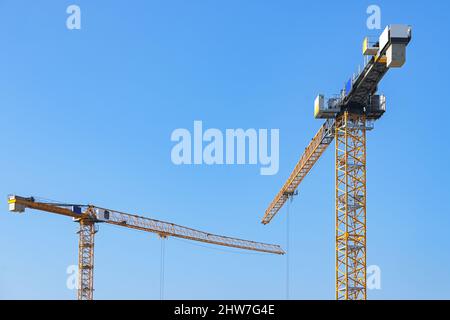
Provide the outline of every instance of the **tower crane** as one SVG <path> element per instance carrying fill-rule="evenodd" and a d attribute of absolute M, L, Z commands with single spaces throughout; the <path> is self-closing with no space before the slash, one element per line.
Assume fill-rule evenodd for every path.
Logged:
<path fill-rule="evenodd" d="M 287 180 L 268 207 L 262 219 L 262 224 L 268 224 L 288 200 L 297 192 L 297 188 L 320 157 L 335 138 L 335 201 L 336 223 L 335 227 L 336 279 L 336 300 L 363 300 L 367 299 L 366 284 L 366 131 L 373 129 L 373 122 L 381 117 L 386 111 L 386 96 L 376 94 L 379 82 L 390 68 L 401 68 L 405 62 L 406 46 L 410 43 L 412 28 L 406 25 L 390 25 L 385 28 L 377 41 L 371 42 L 367 36 L 363 42 L 363 55 L 366 56 L 364 68 L 348 80 L 339 95 L 329 98 L 326 103 L 323 95 L 318 95 L 314 104 L 314 117 L 325 121 L 309 144 Z"/>
<path fill-rule="evenodd" d="M 78 290 L 77 295 L 79 300 L 93 300 L 94 252 L 94 236 L 97 232 L 96 228 L 96 224 L 101 223 L 105 223 L 127 228 L 140 230 L 157 234 L 164 238 L 171 236 L 175 237 L 217 245 L 280 255 L 285 254 L 280 246 L 218 235 L 205 232 L 172 223 L 157 220 L 145 217 L 104 208 L 93 205 L 85 205 L 61 203 L 41 202 L 32 197 L 25 197 L 14 195 L 8 197 L 9 211 L 20 213 L 25 211 L 25 209 L 31 209 L 48 212 L 73 218 L 73 220 L 79 223 Z"/>

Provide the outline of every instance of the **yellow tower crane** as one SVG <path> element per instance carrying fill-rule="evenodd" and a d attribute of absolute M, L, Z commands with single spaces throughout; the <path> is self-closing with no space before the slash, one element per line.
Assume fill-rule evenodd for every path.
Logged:
<path fill-rule="evenodd" d="M 78 300 L 93 300 L 94 252 L 94 236 L 96 232 L 95 224 L 100 223 L 105 223 L 128 228 L 140 230 L 157 234 L 164 238 L 171 236 L 196 241 L 217 245 L 262 252 L 282 255 L 284 252 L 279 245 L 268 244 L 228 237 L 209 233 L 171 223 L 140 216 L 103 208 L 92 205 L 83 205 L 59 203 L 40 202 L 31 197 L 24 197 L 13 195 L 8 196 L 9 210 L 13 212 L 24 212 L 26 208 L 38 210 L 71 217 L 79 224 L 79 255 L 78 288 Z"/>
<path fill-rule="evenodd" d="M 386 110 L 385 97 L 377 94 L 378 84 L 389 69 L 402 67 L 405 61 L 406 47 L 411 39 L 411 27 L 406 25 L 391 25 L 386 27 L 378 40 L 372 43 L 366 37 L 363 42 L 363 53 L 366 57 L 364 68 L 350 78 L 340 94 L 327 100 L 326 105 L 324 96 L 320 95 L 315 99 L 314 116 L 326 120 L 307 147 L 288 179 L 265 212 L 262 223 L 268 224 L 290 197 L 294 195 L 299 185 L 329 145 L 335 139 L 335 156 L 336 180 L 335 189 L 336 223 L 335 235 L 336 247 L 336 299 L 358 300 L 367 298 L 366 281 L 366 131 L 373 129 L 373 122 L 381 117 Z"/>

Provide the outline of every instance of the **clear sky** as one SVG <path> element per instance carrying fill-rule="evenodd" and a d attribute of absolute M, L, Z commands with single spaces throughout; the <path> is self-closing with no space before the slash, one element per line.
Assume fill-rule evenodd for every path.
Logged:
<path fill-rule="evenodd" d="M 0 103 L 1 113 L 0 136 L 0 195 L 3 199 L 0 212 L 0 298 L 75 299 L 76 291 L 66 288 L 68 266 L 77 264 L 77 225 L 67 218 L 31 210 L 20 216 L 7 212 L 6 196 L 10 193 L 38 196 L 67 202 L 88 203 L 174 222 L 220 234 L 286 245 L 285 209 L 266 227 L 258 222 L 322 122 L 313 118 L 313 100 L 318 93 L 336 94 L 362 61 L 361 44 L 364 35 L 377 35 L 382 31 L 366 29 L 367 6 L 374 3 L 381 7 L 383 26 L 396 22 L 413 25 L 413 39 L 408 48 L 406 66 L 389 72 L 379 88 L 387 97 L 387 112 L 368 135 L 368 264 L 381 267 L 381 290 L 368 290 L 370 299 L 413 298 L 450 298 L 450 210 L 448 121 L 450 114 L 447 94 L 449 86 L 449 1 L 234 1 L 44 1 L 0 0 Z M 199 246 L 170 238 L 166 245 L 165 298 L 174 299 L 285 299 L 285 257 Z M 300 193 L 291 206 L 291 299 L 334 299 L 334 143 L 302 183 Z M 156 235 L 102 225 L 96 237 L 95 264 L 95 298 L 159 299 L 160 241 Z M 194 120 L 202 120 L 205 128 L 275 128 L 280 130 L 280 169 L 277 175 L 262 176 L 256 165 L 198 166 L 175 166 L 170 159 L 172 131 L 178 128 L 192 129 Z M 81 6 L 81 30 L 66 29 L 66 7 L 72 3 Z"/>

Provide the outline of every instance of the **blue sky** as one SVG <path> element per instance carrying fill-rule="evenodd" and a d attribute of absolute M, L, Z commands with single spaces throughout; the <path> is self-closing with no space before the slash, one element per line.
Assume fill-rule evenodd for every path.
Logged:
<path fill-rule="evenodd" d="M 313 118 L 313 100 L 318 93 L 335 94 L 362 61 L 361 42 L 365 35 L 377 36 L 380 32 L 366 29 L 366 8 L 373 2 L 382 8 L 382 24 L 403 23 L 413 25 L 413 39 L 408 48 L 406 66 L 389 72 L 378 89 L 387 96 L 388 111 L 368 135 L 368 264 L 381 267 L 381 290 L 369 290 L 370 299 L 450 298 L 450 265 L 449 244 L 450 210 L 448 120 L 450 115 L 446 95 L 449 85 L 448 1 L 364 1 L 330 2 L 268 1 L 4 1 L 0 3 L 0 35 L 3 45 L 0 54 L 0 98 L 1 118 L 0 195 L 5 200 L 0 213 L 0 298 L 73 299 L 77 292 L 66 288 L 66 267 L 77 263 L 77 225 L 67 218 L 33 211 L 18 216 L 7 212 L 6 197 L 9 193 L 37 196 L 69 202 L 88 203 L 166 220 L 216 233 L 285 245 L 285 210 L 268 226 L 260 225 L 260 218 L 322 122 Z M 171 299 L 283 299 L 285 295 L 285 258 L 199 246 L 170 238 L 166 245 L 165 297 Z M 291 299 L 334 299 L 334 152 L 330 147 L 302 184 L 300 194 L 291 206 Z M 260 176 L 258 166 L 175 166 L 170 160 L 172 130 L 192 127 L 194 120 L 202 120 L 205 128 L 276 128 L 280 130 L 280 171 L 274 176 Z M 102 225 L 96 238 L 95 298 L 159 299 L 160 240 L 154 235 Z M 74 3 L 82 8 L 82 30 L 69 31 L 65 26 L 67 6 Z"/>

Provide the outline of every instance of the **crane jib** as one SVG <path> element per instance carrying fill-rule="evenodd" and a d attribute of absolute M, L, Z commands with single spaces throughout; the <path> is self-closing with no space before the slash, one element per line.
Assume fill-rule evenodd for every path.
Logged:
<path fill-rule="evenodd" d="M 162 236 L 171 236 L 196 241 L 240 249 L 256 251 L 274 254 L 285 254 L 281 247 L 277 245 L 258 242 L 218 235 L 175 224 L 146 217 L 103 208 L 92 205 L 73 205 L 61 203 L 54 203 L 38 202 L 33 198 L 29 198 L 12 195 L 8 198 L 9 210 L 13 212 L 23 212 L 27 208 L 54 213 L 71 217 L 80 223 L 84 221 L 87 224 L 93 224 L 99 222 L 135 229 L 158 234 Z"/>
<path fill-rule="evenodd" d="M 263 225 L 269 223 L 272 219 L 283 206 L 290 195 L 294 193 L 298 186 L 320 157 L 329 145 L 334 140 L 334 135 L 335 119 L 327 119 L 313 138 L 290 175 L 287 181 L 271 203 L 266 211 L 262 221 Z"/>

